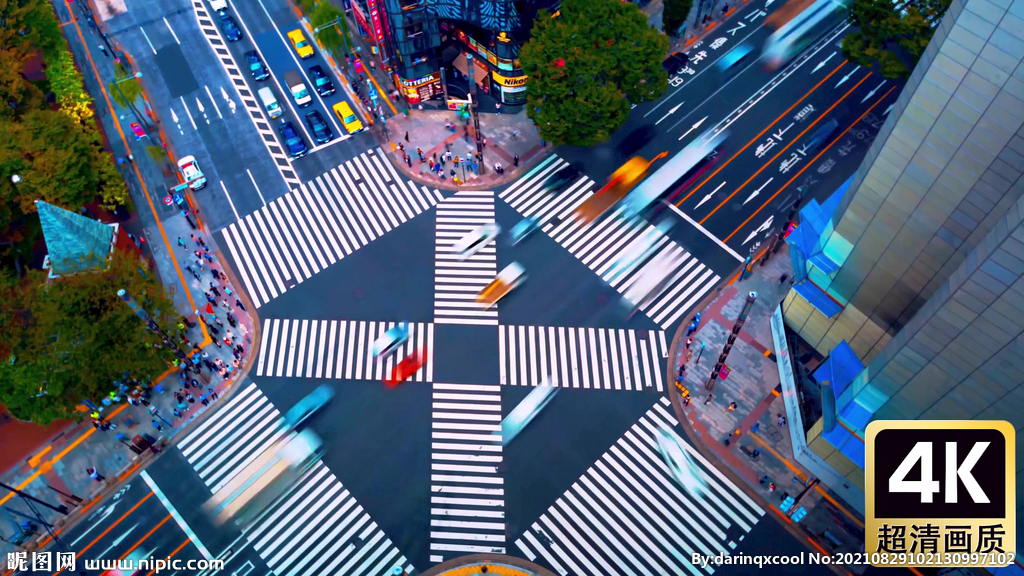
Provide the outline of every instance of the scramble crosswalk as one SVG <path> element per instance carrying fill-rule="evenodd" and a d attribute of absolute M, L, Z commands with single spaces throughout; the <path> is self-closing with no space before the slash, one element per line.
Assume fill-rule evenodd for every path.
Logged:
<path fill-rule="evenodd" d="M 689 562 L 693 553 L 712 556 L 731 553 L 765 513 L 746 494 L 680 437 L 681 429 L 669 411 L 671 403 L 662 398 L 634 425 L 553 505 L 516 540 L 515 545 L 529 560 L 548 564 L 563 576 L 633 576 L 650 574 L 705 575 L 714 572 L 713 567 L 702 567 Z M 659 428 L 666 429 L 694 462 L 706 486 L 704 496 L 695 496 L 677 484 L 660 454 L 656 438 Z"/>
<path fill-rule="evenodd" d="M 399 565 L 411 574 L 414 568 L 321 460 L 316 462 L 296 483 L 289 492 L 276 501 L 252 524 L 244 529 L 245 536 L 276 575 L 280 576 L 319 575 L 383 576 Z M 248 383 L 179 442 L 177 448 L 211 490 L 216 491 L 276 441 L 289 433 L 279 412 L 254 384 Z"/>
<path fill-rule="evenodd" d="M 660 262 L 671 269 L 668 281 L 658 294 L 634 304 L 664 330 L 668 330 L 695 306 L 718 282 L 720 277 L 676 243 L 640 217 L 625 220 L 619 216 L 619 210 L 613 209 L 611 214 L 587 226 L 573 217 L 573 210 L 593 194 L 596 182 L 582 175 L 565 190 L 554 195 L 544 187 L 545 180 L 568 164 L 556 155 L 551 155 L 525 175 L 500 193 L 499 197 L 524 216 L 539 220 L 542 230 L 581 261 L 624 296 L 631 295 L 630 288 L 638 285 L 644 259 L 634 260 L 629 256 L 637 251 L 636 241 L 644 237 L 654 238 L 656 248 L 648 259 Z"/>
<path fill-rule="evenodd" d="M 499 382 L 504 385 L 521 385 L 536 386 L 547 379 L 549 384 L 563 387 L 637 390 L 653 389 L 663 393 L 668 348 L 664 331 L 655 330 L 639 330 L 540 326 L 502 325 L 499 329 Z"/>
<path fill-rule="evenodd" d="M 494 242 L 464 260 L 453 252 L 453 246 L 474 229 L 494 222 L 494 193 L 487 191 L 461 191 L 437 204 L 436 215 L 435 298 L 434 311 L 436 323 L 458 324 L 496 325 L 498 321 L 497 304 L 488 310 L 475 299 L 481 291 L 496 275 L 496 248 Z"/>
<path fill-rule="evenodd" d="M 248 294 L 258 308 L 403 223 L 434 206 L 443 198 L 443 193 L 401 178 L 379 148 L 361 154 L 226 227 L 220 233 Z"/>
<path fill-rule="evenodd" d="M 431 382 L 433 377 L 433 351 L 434 325 L 430 323 L 405 323 L 409 333 L 408 341 L 394 353 L 380 360 L 373 358 L 373 343 L 387 331 L 396 326 L 395 322 L 291 319 L 274 319 L 263 320 L 260 352 L 256 368 L 256 377 L 317 378 L 355 380 L 383 380 L 398 362 L 417 351 L 426 350 L 424 366 L 411 377 L 410 381 Z"/>
<path fill-rule="evenodd" d="M 434 383 L 432 398 L 432 437 L 430 561 L 436 563 L 465 554 L 482 553 L 505 554 L 505 502 L 504 481 L 499 469 L 502 460 L 501 429 L 501 401 L 500 386 Z"/>

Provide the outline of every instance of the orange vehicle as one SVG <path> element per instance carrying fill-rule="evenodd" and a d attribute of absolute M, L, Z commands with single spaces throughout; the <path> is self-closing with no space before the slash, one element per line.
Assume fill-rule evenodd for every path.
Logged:
<path fill-rule="evenodd" d="M 388 388 L 393 388 L 410 378 L 423 367 L 426 356 L 426 349 L 424 348 L 418 352 L 404 358 L 391 370 L 391 374 L 383 381 Z"/>
<path fill-rule="evenodd" d="M 575 211 L 574 215 L 585 224 L 593 222 L 627 195 L 647 174 L 648 168 L 657 160 L 667 155 L 667 152 L 663 152 L 650 161 L 638 156 L 631 158 L 613 173 L 604 187 L 596 192 L 579 206 Z"/>
<path fill-rule="evenodd" d="M 496 302 L 520 285 L 526 278 L 525 269 L 517 262 L 512 262 L 501 271 L 478 295 L 476 301 L 483 304 L 486 310 L 492 308 Z"/>

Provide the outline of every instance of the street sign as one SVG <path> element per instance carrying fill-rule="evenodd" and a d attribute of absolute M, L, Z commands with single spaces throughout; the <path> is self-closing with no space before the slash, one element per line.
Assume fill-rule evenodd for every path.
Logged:
<path fill-rule="evenodd" d="M 165 205 L 170 206 L 173 204 L 173 199 L 170 195 L 166 195 L 163 199 Z"/>
<path fill-rule="evenodd" d="M 725 381 L 731 372 L 731 369 L 726 365 L 723 365 L 719 373 L 719 378 Z"/>

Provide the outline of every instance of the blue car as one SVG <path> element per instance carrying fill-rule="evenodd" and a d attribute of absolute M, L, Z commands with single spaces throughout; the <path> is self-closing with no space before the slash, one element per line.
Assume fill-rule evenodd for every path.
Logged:
<path fill-rule="evenodd" d="M 287 148 L 293 158 L 299 158 L 306 155 L 309 151 L 308 147 L 291 122 L 285 121 L 278 127 Z"/>
<path fill-rule="evenodd" d="M 256 51 L 249 51 L 244 54 L 246 60 L 249 66 L 254 79 L 258 81 L 262 81 L 268 79 L 270 75 L 268 69 L 261 60 Z"/>
<path fill-rule="evenodd" d="M 510 237 L 510 241 L 513 246 L 517 244 L 533 232 L 538 229 L 539 226 L 537 220 L 530 218 L 525 218 L 512 227 L 509 233 Z"/>
<path fill-rule="evenodd" d="M 742 43 L 724 56 L 716 64 L 720 71 L 727 72 L 734 68 L 743 61 L 751 54 L 753 50 L 752 46 L 746 43 Z"/>
<path fill-rule="evenodd" d="M 285 414 L 284 418 L 287 425 L 291 428 L 297 428 L 306 420 L 322 408 L 334 395 L 333 388 L 325 384 L 319 386 L 307 396 L 298 402 Z"/>
<path fill-rule="evenodd" d="M 228 42 L 236 42 L 242 38 L 242 33 L 237 24 L 231 15 L 224 13 L 220 13 L 220 26 Z"/>

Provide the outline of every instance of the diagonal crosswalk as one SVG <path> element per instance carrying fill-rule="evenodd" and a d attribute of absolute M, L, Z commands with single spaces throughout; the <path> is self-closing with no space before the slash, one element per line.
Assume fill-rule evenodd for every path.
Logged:
<path fill-rule="evenodd" d="M 476 302 L 477 295 L 496 275 L 496 248 L 494 243 L 481 249 L 464 261 L 452 252 L 452 247 L 468 233 L 481 226 L 494 222 L 494 193 L 489 191 L 461 191 L 437 204 L 436 215 L 435 305 L 435 323 L 458 324 L 497 325 L 498 321 L 497 304 L 487 311 L 481 303 Z"/>
<path fill-rule="evenodd" d="M 663 397 L 629 430 L 553 505 L 515 543 L 516 547 L 531 560 L 548 564 L 562 575 L 615 576 L 634 576 L 652 574 L 697 576 L 713 573 L 712 567 L 702 568 L 690 562 L 692 552 L 707 555 L 729 554 L 765 513 L 746 494 L 680 437 L 681 429 L 670 411 L 670 401 Z M 659 453 L 656 437 L 658 428 L 668 428 L 697 464 L 707 484 L 708 494 L 696 498 L 676 483 Z"/>
<path fill-rule="evenodd" d="M 657 295 L 637 304 L 641 310 L 664 330 L 668 330 L 695 306 L 718 282 L 720 277 L 677 244 L 641 218 L 626 220 L 618 217 L 618 211 L 613 209 L 611 214 L 589 225 L 584 225 L 572 216 L 574 210 L 594 193 L 595 182 L 584 176 L 559 193 L 551 193 L 544 188 L 544 181 L 568 163 L 556 155 L 551 155 L 523 177 L 500 193 L 499 197 L 523 215 L 543 222 L 541 229 L 624 296 L 632 295 L 630 288 L 637 284 L 645 258 L 623 265 L 637 249 L 636 241 L 643 237 L 655 238 L 656 249 L 649 257 L 672 267 L 669 280 Z"/>
<path fill-rule="evenodd" d="M 396 326 L 396 322 L 291 319 L 274 319 L 263 320 L 260 351 L 255 374 L 260 377 L 315 378 L 355 380 L 383 380 L 403 358 L 423 349 L 427 352 L 424 366 L 409 380 L 429 383 L 433 377 L 433 351 L 434 325 L 430 323 L 406 323 L 409 334 L 408 341 L 394 353 L 381 360 L 374 359 L 372 344 L 388 330 Z"/>
<path fill-rule="evenodd" d="M 379 237 L 438 203 L 444 197 L 440 192 L 401 178 L 379 148 L 364 153 L 318 177 L 223 229 L 220 234 L 249 295 L 257 307 L 267 303 Z"/>
<path fill-rule="evenodd" d="M 399 565 L 411 574 L 414 568 L 322 461 L 318 461 L 292 488 L 244 531 L 246 537 L 275 574 L 281 576 L 318 575 L 383 576 Z M 176 446 L 210 489 L 215 491 L 288 432 L 279 412 L 254 384 L 250 383 L 237 392 L 222 406 L 183 438 Z"/>
<path fill-rule="evenodd" d="M 505 502 L 504 481 L 499 469 L 502 461 L 502 449 L 500 432 L 502 416 L 500 386 L 434 383 L 432 398 L 432 441 L 430 561 L 436 563 L 465 554 L 482 553 L 505 554 Z"/>
<path fill-rule="evenodd" d="M 552 384 L 563 387 L 637 390 L 653 389 L 663 393 L 668 349 L 664 331 L 540 326 L 502 325 L 499 329 L 499 375 L 501 384 L 537 386 L 548 376 Z"/>

